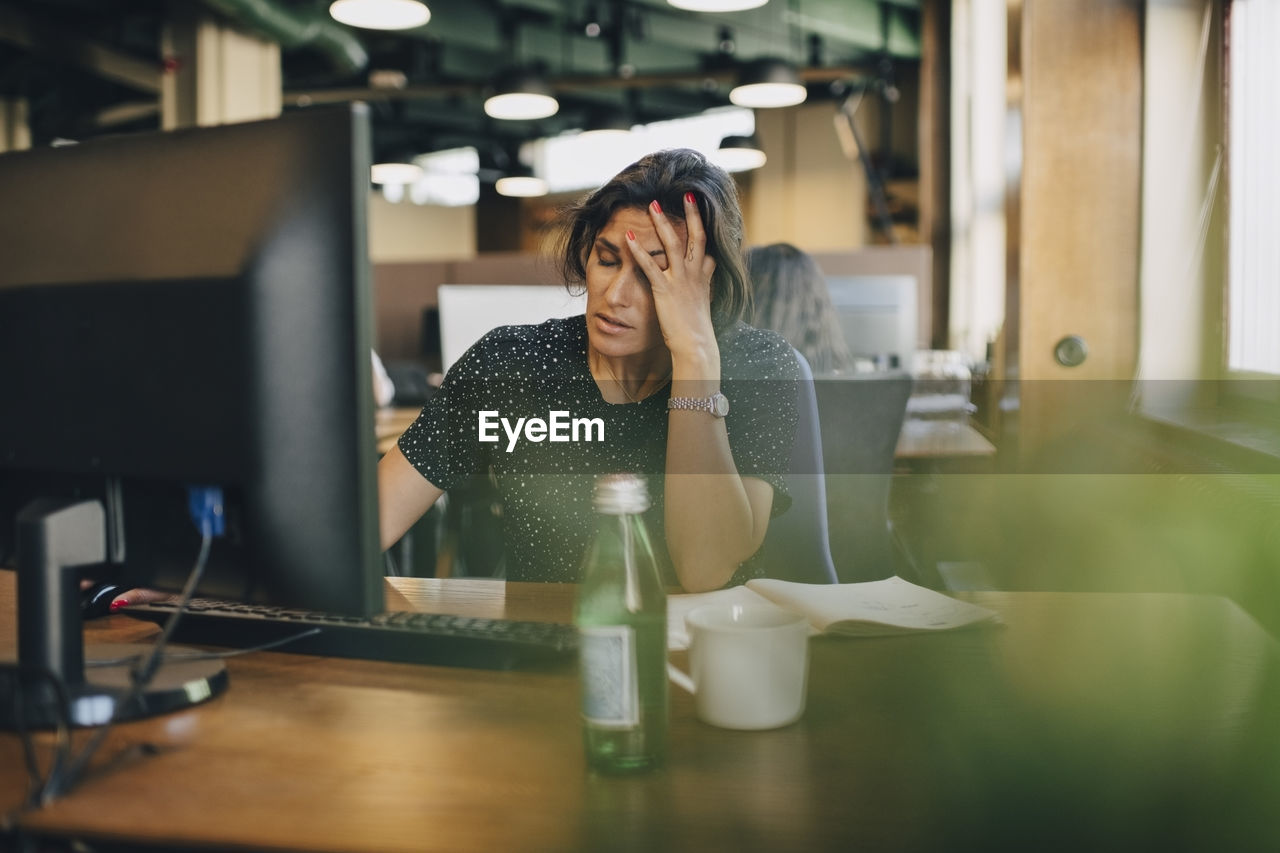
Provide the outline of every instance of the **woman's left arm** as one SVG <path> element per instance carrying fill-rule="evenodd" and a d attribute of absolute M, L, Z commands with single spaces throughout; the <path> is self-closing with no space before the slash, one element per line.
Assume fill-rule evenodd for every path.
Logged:
<path fill-rule="evenodd" d="M 753 555 L 763 541 L 772 509 L 772 487 L 760 479 L 740 477 L 733 459 L 724 420 L 706 411 L 673 410 L 668 413 L 669 423 L 666 460 L 665 521 L 667 543 L 680 584 L 689 593 L 718 588 L 728 582 L 740 564 Z M 687 236 L 683 240 L 654 201 L 648 210 L 665 251 L 667 262 L 665 270 L 627 234 L 631 253 L 649 281 L 661 330 L 672 359 L 672 396 L 704 399 L 720 391 L 721 372 L 720 353 L 711 318 L 711 282 L 716 260 L 705 255 L 705 233 L 695 198 L 686 193 L 683 210 Z"/>

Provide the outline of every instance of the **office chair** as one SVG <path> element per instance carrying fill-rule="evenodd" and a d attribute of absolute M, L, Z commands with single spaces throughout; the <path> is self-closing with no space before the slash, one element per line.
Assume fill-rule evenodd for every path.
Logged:
<path fill-rule="evenodd" d="M 907 401 L 912 391 L 913 379 L 907 372 L 888 372 L 821 378 L 814 383 L 821 427 L 822 452 L 826 467 L 826 503 L 833 534 L 830 541 L 840 582 L 856 582 L 880 579 L 897 574 L 918 575 L 905 548 L 898 543 L 888 511 L 895 450 L 904 421 Z"/>
<path fill-rule="evenodd" d="M 788 473 L 783 476 L 792 498 L 792 505 L 785 513 L 772 519 L 758 555 L 770 577 L 809 583 L 836 583 L 837 577 L 829 545 L 826 496 L 818 402 L 815 395 L 813 375 L 807 361 L 800 352 L 794 350 L 800 372 L 797 406 L 799 417 Z"/>
<path fill-rule="evenodd" d="M 386 372 L 395 389 L 393 405 L 400 406 L 422 406 L 436 391 L 429 383 L 427 371 L 420 364 L 410 361 L 389 361 L 385 363 Z"/>

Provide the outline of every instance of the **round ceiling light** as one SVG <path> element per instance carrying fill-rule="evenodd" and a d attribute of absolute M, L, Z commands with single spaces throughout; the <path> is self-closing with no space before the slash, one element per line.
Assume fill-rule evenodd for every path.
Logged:
<path fill-rule="evenodd" d="M 667 0 L 668 4 L 673 7 L 684 10 L 703 12 L 734 12 L 757 8 L 766 4 L 769 0 Z"/>
<path fill-rule="evenodd" d="M 495 183 L 494 187 L 499 194 L 510 197 L 535 197 L 547 195 L 548 187 L 546 180 L 530 175 L 524 174 L 513 174 L 498 179 Z"/>
<path fill-rule="evenodd" d="M 419 0 L 336 0 L 329 7 L 331 17 L 343 24 L 367 29 L 388 30 L 408 29 L 424 25 L 430 20 L 431 14 L 429 8 Z"/>
<path fill-rule="evenodd" d="M 730 101 L 739 106 L 753 108 L 774 108 L 792 106 L 803 102 L 807 96 L 807 92 L 794 68 L 783 60 L 765 59 L 748 64 L 741 73 L 739 83 L 730 93 Z"/>
<path fill-rule="evenodd" d="M 603 109 L 595 112 L 578 135 L 582 139 L 587 139 L 601 143 L 618 141 L 630 135 L 633 124 L 629 115 L 624 111 L 617 109 Z"/>
<path fill-rule="evenodd" d="M 371 168 L 371 183 L 382 185 L 401 185 L 412 184 L 422 177 L 423 173 L 422 167 L 416 163 L 399 160 L 390 160 L 373 164 Z"/>
<path fill-rule="evenodd" d="M 484 112 L 492 118 L 510 120 L 536 120 L 554 115 L 559 110 L 559 102 L 554 98 L 551 88 L 539 74 L 530 71 L 517 69 L 505 72 L 498 77 L 494 87 L 495 93 L 484 102 Z"/>
<path fill-rule="evenodd" d="M 714 163 L 729 172 L 737 172 L 750 170 L 762 167 L 767 161 L 767 157 L 754 137 L 746 136 L 728 136 L 723 139 L 718 149 L 711 158 Z"/>

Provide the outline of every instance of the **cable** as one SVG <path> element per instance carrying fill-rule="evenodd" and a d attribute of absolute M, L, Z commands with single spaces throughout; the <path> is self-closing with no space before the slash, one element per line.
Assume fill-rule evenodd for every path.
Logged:
<path fill-rule="evenodd" d="M 70 759 L 70 763 L 56 773 L 51 771 L 39 794 L 39 802 L 42 806 L 70 791 L 78 781 L 88 763 L 100 747 L 124 710 L 133 707 L 145 691 L 162 662 L 164 649 L 195 592 L 207 566 L 213 538 L 224 531 L 222 493 L 218 487 L 189 487 L 189 511 L 201 534 L 201 546 L 194 565 L 180 594 L 177 606 L 166 622 L 162 631 L 145 660 L 135 664 L 130 673 L 131 689 L 115 706 L 109 720 L 97 730 L 77 755 Z"/>
<path fill-rule="evenodd" d="M 322 628 L 314 627 L 292 635 L 256 646 L 219 652 L 184 652 L 164 655 L 163 663 L 173 661 L 193 661 L 225 659 L 242 655 L 270 650 L 320 633 Z M 141 653 L 117 658 L 86 661 L 85 668 L 121 666 L 133 663 L 140 659 Z"/>
<path fill-rule="evenodd" d="M 290 636 L 252 647 L 216 652 L 200 652 L 184 653 L 168 656 L 165 660 L 182 660 L 193 661 L 226 659 L 252 653 L 266 651 L 321 633 L 323 629 L 319 627 L 314 627 Z"/>
<path fill-rule="evenodd" d="M 0 669 L 13 675 L 13 717 L 16 729 L 23 746 L 24 759 L 28 774 L 28 796 L 20 810 L 4 816 L 3 825 L 7 826 L 18 813 L 40 806 L 42 793 L 49 780 L 61 772 L 70 754 L 69 700 L 64 684 L 53 672 L 45 668 L 21 663 L 6 663 Z M 25 720 L 26 697 L 25 684 L 29 681 L 36 683 L 44 680 L 52 689 L 52 698 L 57 712 L 55 716 L 55 739 L 53 755 L 47 776 L 41 773 L 34 740 Z"/>

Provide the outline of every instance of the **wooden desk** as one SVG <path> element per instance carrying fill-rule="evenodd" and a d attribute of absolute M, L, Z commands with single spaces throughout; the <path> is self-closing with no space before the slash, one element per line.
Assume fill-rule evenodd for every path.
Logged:
<path fill-rule="evenodd" d="M 905 420 L 895 451 L 895 460 L 920 460 L 966 457 L 987 457 L 995 455 L 996 447 L 969 424 L 953 421 Z"/>
<path fill-rule="evenodd" d="M 1280 849 L 1280 823 L 1271 816 L 1280 795 L 1280 657 L 1275 642 L 1236 606 L 1222 599 L 1171 595 L 987 593 L 970 597 L 1004 614 L 1006 627 L 937 635 L 855 640 L 814 639 L 808 710 L 801 723 L 773 732 L 739 733 L 698 724 L 688 695 L 672 691 L 669 767 L 635 779 L 596 777 L 583 770 L 575 672 L 498 673 L 261 653 L 231 660 L 230 692 L 204 706 L 177 715 L 119 726 L 106 751 L 147 742 L 158 751 L 94 776 L 61 802 L 18 819 L 23 830 L 61 838 L 338 851 L 587 851 L 1164 850 Z M 555 619 L 569 616 L 572 587 L 396 578 L 390 593 L 393 606 Z M 16 735 L 0 733 L 0 809 L 7 813 L 24 795 L 23 764 Z M 138 639 L 153 628 L 117 614 L 90 625 L 92 639 Z M 0 644 L 13 643 L 11 574 L 0 573 Z"/>
<path fill-rule="evenodd" d="M 400 436 L 416 419 L 421 411 L 421 407 L 385 407 L 376 409 L 375 416 L 375 433 L 377 441 L 377 451 L 380 456 L 384 455 L 394 447 Z"/>

